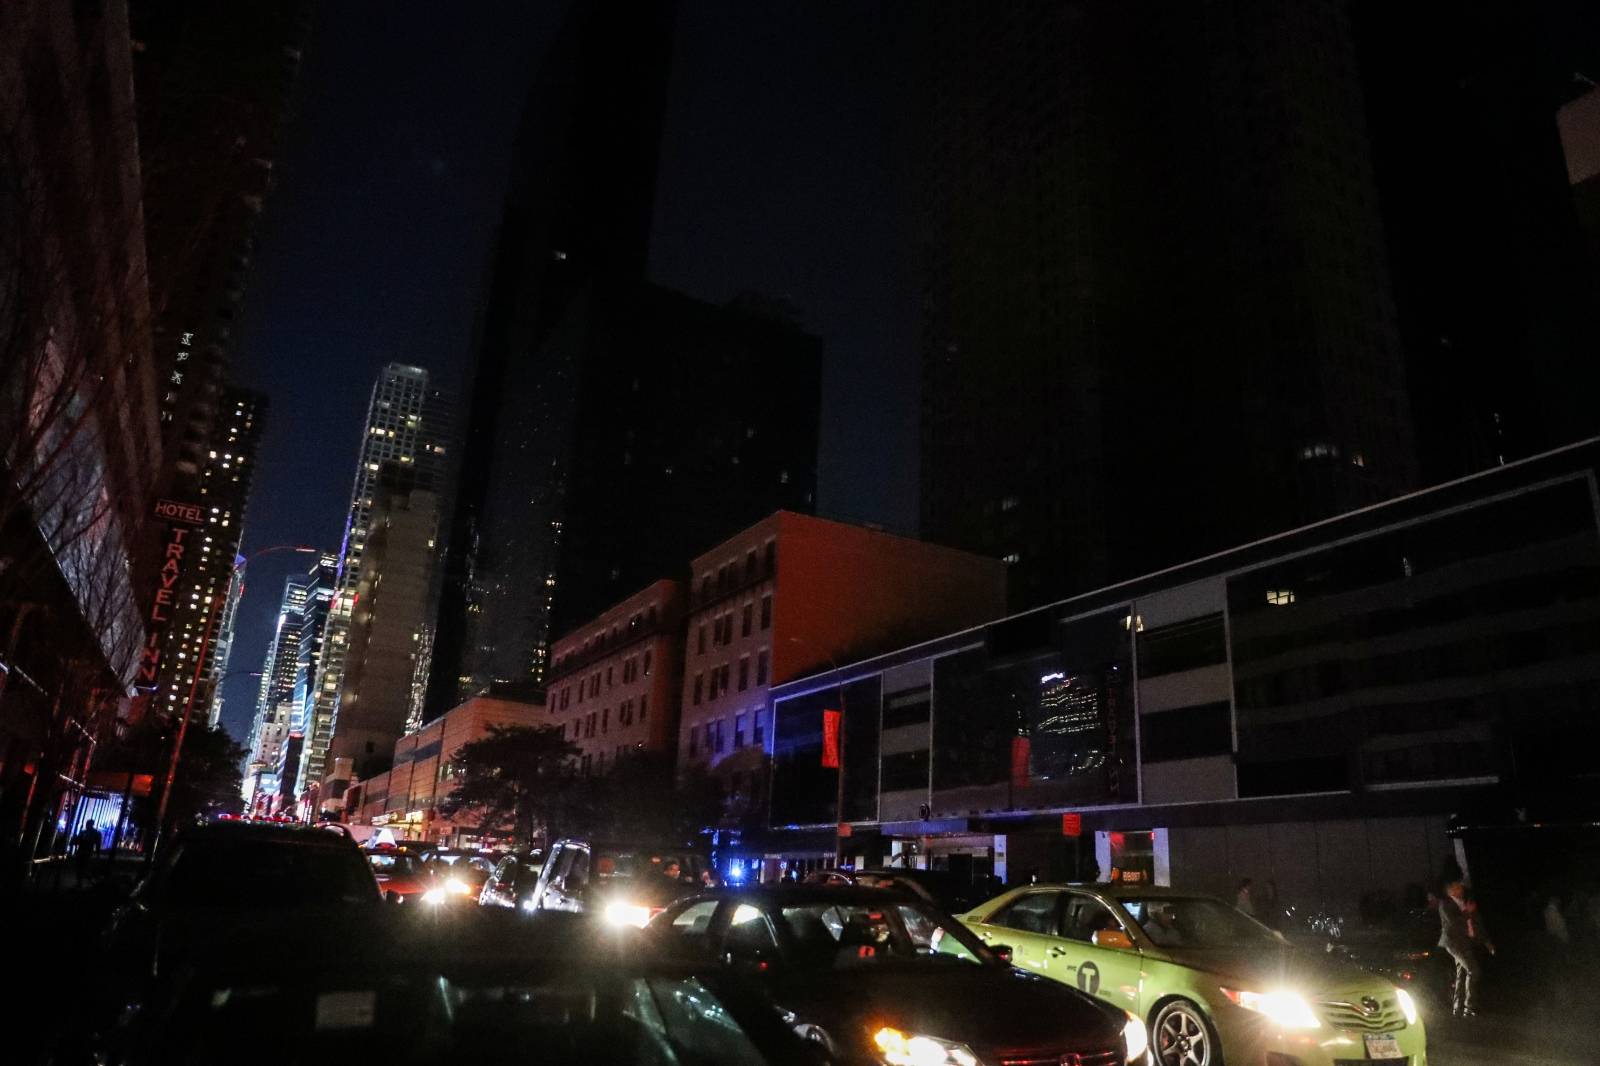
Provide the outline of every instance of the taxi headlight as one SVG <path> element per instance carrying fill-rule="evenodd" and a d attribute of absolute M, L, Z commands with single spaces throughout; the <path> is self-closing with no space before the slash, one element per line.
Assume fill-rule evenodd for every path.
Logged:
<path fill-rule="evenodd" d="M 1404 989 L 1396 988 L 1396 997 L 1401 1009 L 1408 1024 L 1413 1025 L 1417 1024 L 1419 1017 L 1419 1013 L 1413 997 Z"/>
<path fill-rule="evenodd" d="M 466 882 L 458 878 L 451 878 L 446 881 L 444 888 L 447 892 L 460 895 L 466 895 L 470 894 L 472 890 L 470 885 Z"/>
<path fill-rule="evenodd" d="M 888 1066 L 977 1066 L 978 1060 L 971 1050 L 963 1044 L 921 1034 L 910 1034 L 886 1025 L 874 1032 L 873 1041 L 881 1061 Z"/>
<path fill-rule="evenodd" d="M 446 899 L 446 894 L 441 888 L 430 888 L 424 892 L 421 898 L 424 903 L 437 905 L 443 903 Z"/>
<path fill-rule="evenodd" d="M 1142 1020 L 1130 1012 L 1127 1012 L 1127 1020 L 1122 1031 L 1126 1049 L 1126 1062 L 1133 1063 L 1142 1061 L 1149 1047 L 1147 1030 Z"/>
<path fill-rule="evenodd" d="M 603 914 L 605 921 L 609 924 L 617 926 L 631 926 L 643 929 L 651 917 L 651 909 L 646 906 L 618 901 L 606 904 Z"/>
<path fill-rule="evenodd" d="M 1321 1023 L 1308 1002 L 1298 994 L 1286 991 L 1263 993 L 1223 988 L 1222 992 L 1230 1001 L 1243 1008 L 1260 1014 L 1279 1027 L 1287 1029 L 1307 1029 L 1319 1027 Z"/>

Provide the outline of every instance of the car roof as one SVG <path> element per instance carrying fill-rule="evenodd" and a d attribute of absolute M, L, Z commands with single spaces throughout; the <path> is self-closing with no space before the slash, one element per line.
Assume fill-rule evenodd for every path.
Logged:
<path fill-rule="evenodd" d="M 878 903 L 888 899 L 906 902 L 926 903 L 920 898 L 910 893 L 892 888 L 846 884 L 814 884 L 773 883 L 749 886 L 723 886 L 695 894 L 693 900 L 722 899 L 751 901 L 772 905 L 796 905 L 813 902 L 852 903 Z"/>
<path fill-rule="evenodd" d="M 227 821 L 189 827 L 176 839 L 186 842 L 231 841 L 265 845 L 281 845 L 359 850 L 349 837 L 320 827 L 300 824 L 278 824 L 241 821 Z"/>
<path fill-rule="evenodd" d="M 1207 893 L 1164 886 L 1139 885 L 1099 882 L 1061 882 L 1057 883 L 1044 883 L 1021 887 L 1088 890 L 1112 899 L 1173 898 L 1216 898 Z"/>

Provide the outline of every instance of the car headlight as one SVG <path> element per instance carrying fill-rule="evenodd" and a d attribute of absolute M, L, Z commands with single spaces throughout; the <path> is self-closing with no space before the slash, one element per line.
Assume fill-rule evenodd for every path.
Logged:
<path fill-rule="evenodd" d="M 1149 1048 L 1147 1029 L 1142 1020 L 1130 1012 L 1126 1012 L 1127 1020 L 1122 1031 L 1126 1049 L 1126 1062 L 1131 1063 L 1141 1062 Z"/>
<path fill-rule="evenodd" d="M 1401 1009 L 1408 1024 L 1413 1025 L 1418 1024 L 1419 1014 L 1414 998 L 1404 989 L 1396 988 L 1396 997 Z"/>
<path fill-rule="evenodd" d="M 1297 994 L 1286 991 L 1263 993 L 1222 988 L 1222 992 L 1230 1001 L 1243 1008 L 1260 1014 L 1281 1028 L 1290 1029 L 1306 1029 L 1320 1027 L 1320 1021 L 1308 1002 Z"/>
<path fill-rule="evenodd" d="M 966 1045 L 921 1034 L 910 1034 L 886 1025 L 874 1033 L 873 1040 L 882 1062 L 889 1066 L 977 1066 L 978 1059 Z"/>
<path fill-rule="evenodd" d="M 446 894 L 441 888 L 430 888 L 422 894 L 422 902 L 429 904 L 439 904 L 444 902 L 446 898 Z"/>
<path fill-rule="evenodd" d="M 647 924 L 653 913 L 648 906 L 617 901 L 606 904 L 603 914 L 605 921 L 609 924 L 620 926 L 630 926 L 642 928 Z"/>
<path fill-rule="evenodd" d="M 537 897 L 533 895 L 529 895 L 521 900 L 520 906 L 524 911 L 534 912 L 537 908 Z"/>
<path fill-rule="evenodd" d="M 466 882 L 458 878 L 451 878 L 446 881 L 444 888 L 446 892 L 461 895 L 467 895 L 471 894 L 472 890 L 471 886 Z"/>

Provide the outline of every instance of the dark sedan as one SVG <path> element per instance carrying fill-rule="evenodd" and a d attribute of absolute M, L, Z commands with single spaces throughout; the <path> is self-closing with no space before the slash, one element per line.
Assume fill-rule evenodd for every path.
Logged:
<path fill-rule="evenodd" d="M 652 921 L 646 931 L 659 948 L 691 958 L 709 959 L 761 986 L 784 1018 L 798 1033 L 824 1047 L 831 1061 L 899 1066 L 975 1066 L 1002 1062 L 1019 1066 L 1115 1066 L 1146 1061 L 1146 1030 L 1137 1018 L 1085 995 L 1014 968 L 954 920 L 913 895 L 892 890 L 847 886 L 799 885 L 716 890 L 674 903 Z"/>

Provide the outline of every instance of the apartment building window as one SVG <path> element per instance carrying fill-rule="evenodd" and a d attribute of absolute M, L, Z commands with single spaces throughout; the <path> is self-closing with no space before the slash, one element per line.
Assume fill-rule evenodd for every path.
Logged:
<path fill-rule="evenodd" d="M 719 668 L 718 688 L 720 693 L 726 693 L 729 689 L 730 663 L 723 663 Z"/>
<path fill-rule="evenodd" d="M 745 745 L 746 740 L 747 714 L 742 713 L 735 715 L 734 735 L 733 740 L 735 749 L 742 749 Z"/>
<path fill-rule="evenodd" d="M 706 627 L 704 623 L 701 623 L 698 628 L 698 639 L 697 654 L 704 654 L 707 648 L 706 639 Z"/>
<path fill-rule="evenodd" d="M 771 627 L 772 619 L 772 594 L 763 595 L 761 602 L 761 613 L 760 628 L 765 631 Z"/>
<path fill-rule="evenodd" d="M 747 553 L 745 561 L 745 577 L 746 581 L 752 581 L 756 579 L 757 575 L 757 555 L 756 551 L 753 547 Z"/>
<path fill-rule="evenodd" d="M 747 637 L 752 633 L 753 614 L 754 608 L 753 602 L 746 602 L 743 606 L 742 614 L 741 635 Z"/>
<path fill-rule="evenodd" d="M 702 701 L 704 674 L 697 673 L 694 679 L 692 697 L 692 705 L 699 705 Z"/>
<path fill-rule="evenodd" d="M 625 700 L 619 706 L 619 725 L 627 725 L 630 721 L 630 701 Z"/>
<path fill-rule="evenodd" d="M 716 753 L 721 754 L 726 750 L 726 738 L 724 728 L 725 719 L 718 718 L 715 723 L 715 749 Z"/>
<path fill-rule="evenodd" d="M 688 752 L 690 757 L 696 757 L 698 754 L 699 740 L 699 731 L 697 727 L 691 727 L 688 732 Z"/>
<path fill-rule="evenodd" d="M 772 576 L 775 572 L 776 560 L 776 545 L 775 540 L 768 540 L 764 546 L 764 569 L 767 576 Z"/>
<path fill-rule="evenodd" d="M 769 673 L 769 650 L 762 649 L 757 652 L 755 684 L 759 686 L 767 684 Z"/>
<path fill-rule="evenodd" d="M 652 653 L 649 649 L 643 653 L 642 666 L 642 672 L 644 676 L 649 676 L 651 672 L 652 660 Z"/>
<path fill-rule="evenodd" d="M 587 718 L 585 737 L 592 738 L 595 734 L 595 729 L 597 718 L 597 712 L 591 711 Z"/>
<path fill-rule="evenodd" d="M 580 706 L 584 702 L 586 685 L 582 679 L 580 679 L 578 687 L 578 699 L 577 701 Z"/>
<path fill-rule="evenodd" d="M 608 690 L 613 684 L 613 666 L 608 665 L 605 674 L 605 683 Z"/>
<path fill-rule="evenodd" d="M 709 600 L 712 593 L 712 577 L 708 574 L 702 577 L 701 594 L 702 601 Z"/>
<path fill-rule="evenodd" d="M 752 743 L 757 746 L 764 746 L 764 736 L 763 713 L 763 709 L 758 709 L 752 712 Z"/>
<path fill-rule="evenodd" d="M 742 656 L 739 661 L 738 678 L 738 690 L 742 692 L 747 690 L 749 686 L 749 676 L 750 660 L 749 656 Z"/>
<path fill-rule="evenodd" d="M 639 696 L 638 717 L 641 722 L 645 720 L 647 716 L 648 706 L 648 694 Z"/>
<path fill-rule="evenodd" d="M 608 731 L 609 721 L 609 707 L 603 708 L 601 719 L 601 733 L 603 734 Z"/>

